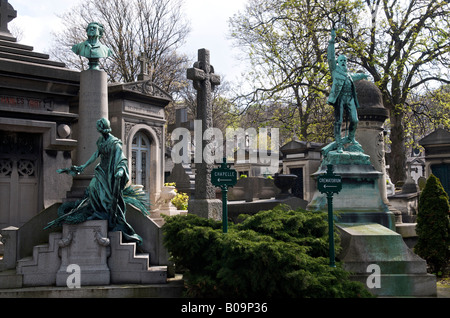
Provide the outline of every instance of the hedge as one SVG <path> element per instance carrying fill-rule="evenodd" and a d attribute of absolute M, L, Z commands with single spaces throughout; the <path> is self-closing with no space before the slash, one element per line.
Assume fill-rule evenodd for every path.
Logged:
<path fill-rule="evenodd" d="M 186 297 L 242 298 L 287 298 L 309 297 L 314 298 L 333 297 L 367 297 L 372 296 L 361 283 L 350 281 L 349 275 L 338 262 L 336 269 L 329 267 L 327 222 L 325 213 L 300 210 L 293 211 L 285 206 L 280 206 L 272 210 L 259 212 L 253 216 L 247 216 L 240 224 L 229 224 L 228 233 L 222 233 L 222 223 L 193 215 L 166 217 L 166 222 L 163 228 L 165 245 L 168 249 L 176 266 L 185 269 L 184 275 L 186 287 Z"/>

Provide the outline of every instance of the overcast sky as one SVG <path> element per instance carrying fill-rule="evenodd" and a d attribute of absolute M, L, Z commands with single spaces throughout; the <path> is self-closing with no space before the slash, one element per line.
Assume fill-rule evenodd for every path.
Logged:
<path fill-rule="evenodd" d="M 233 81 L 238 78 L 243 70 L 237 57 L 238 51 L 232 48 L 231 41 L 227 39 L 228 35 L 228 19 L 236 13 L 244 9 L 247 0 L 185 0 L 185 15 L 191 24 L 191 32 L 182 50 L 189 56 L 196 59 L 198 49 L 203 48 L 209 49 L 211 53 L 211 63 L 214 67 L 216 72 L 225 76 L 228 81 Z M 39 52 L 48 53 L 51 45 L 51 32 L 61 26 L 61 22 L 57 15 L 67 11 L 83 0 L 8 0 L 17 12 L 18 17 L 14 20 L 14 24 L 18 26 L 24 33 L 20 43 L 33 46 L 35 51 Z"/>

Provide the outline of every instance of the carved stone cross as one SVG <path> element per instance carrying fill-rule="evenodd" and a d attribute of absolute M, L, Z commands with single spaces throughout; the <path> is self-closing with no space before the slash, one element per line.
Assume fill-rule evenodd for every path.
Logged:
<path fill-rule="evenodd" d="M 138 80 L 149 80 L 151 76 L 148 73 L 148 64 L 149 60 L 146 55 L 145 52 L 141 52 L 140 57 L 139 55 L 138 60 L 140 63 L 140 73 L 138 76 Z"/>
<path fill-rule="evenodd" d="M 7 26 L 10 21 L 17 17 L 17 13 L 14 9 L 11 4 L 9 4 L 7 0 L 1 0 L 0 3 L 0 34 L 5 33 L 8 35 L 12 35 L 11 34 Z"/>
<path fill-rule="evenodd" d="M 198 49 L 198 61 L 194 63 L 194 67 L 187 70 L 187 78 L 193 81 L 194 88 L 197 90 L 197 119 L 204 119 L 208 121 L 212 121 L 211 93 L 217 85 L 220 85 L 220 76 L 214 74 L 214 69 L 212 65 L 210 65 L 210 52 L 206 49 Z M 203 127 L 205 130 L 211 126 Z"/>
<path fill-rule="evenodd" d="M 197 90 L 197 119 L 202 121 L 202 136 L 207 129 L 212 127 L 213 123 L 212 114 L 212 92 L 217 85 L 220 85 L 220 76 L 214 74 L 214 69 L 212 65 L 210 65 L 210 54 L 209 50 L 203 49 L 198 49 L 198 61 L 194 63 L 194 67 L 187 70 L 187 78 L 193 81 L 194 88 Z M 195 199 L 215 199 L 215 189 L 211 182 L 211 176 L 212 164 L 207 164 L 203 158 L 201 163 L 196 163 L 195 195 Z M 203 139 L 201 149 L 197 144 L 195 151 L 204 151 L 207 142 Z"/>

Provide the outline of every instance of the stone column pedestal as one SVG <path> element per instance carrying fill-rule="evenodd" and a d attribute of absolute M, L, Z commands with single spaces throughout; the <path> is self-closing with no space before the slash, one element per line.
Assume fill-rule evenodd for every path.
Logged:
<path fill-rule="evenodd" d="M 110 285 L 110 271 L 107 264 L 108 251 L 107 247 L 110 245 L 110 241 L 107 237 L 108 231 L 108 225 L 106 220 L 95 220 L 73 225 L 64 224 L 62 238 L 59 244 L 61 255 L 61 265 L 56 275 L 56 286 L 67 286 L 67 279 L 72 273 L 71 271 L 67 272 L 69 265 L 78 265 L 80 270 L 80 280 L 81 286 L 92 285 Z"/>
<path fill-rule="evenodd" d="M 78 143 L 74 158 L 73 165 L 81 165 L 87 162 L 90 157 L 94 154 L 97 149 L 96 142 L 100 136 L 96 128 L 96 122 L 101 118 L 108 118 L 108 96 L 107 75 L 104 71 L 94 70 L 81 71 L 80 80 L 79 107 L 79 115 L 77 131 Z M 73 198 L 78 199 L 83 197 L 85 188 L 88 186 L 94 174 L 95 163 L 85 169 L 82 175 L 77 176 L 73 178 L 73 184 L 71 190 L 67 196 L 68 199 Z"/>

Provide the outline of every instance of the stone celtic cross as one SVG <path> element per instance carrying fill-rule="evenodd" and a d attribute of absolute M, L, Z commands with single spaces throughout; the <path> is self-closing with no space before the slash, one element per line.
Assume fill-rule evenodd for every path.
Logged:
<path fill-rule="evenodd" d="M 208 128 L 212 128 L 213 124 L 212 113 L 212 92 L 217 85 L 220 85 L 220 76 L 214 74 L 214 69 L 212 65 L 210 65 L 210 52 L 206 49 L 198 49 L 198 61 L 194 63 L 194 67 L 187 70 L 187 78 L 193 81 L 193 85 L 197 92 L 197 119 L 202 121 L 202 136 Z M 211 183 L 210 174 L 211 176 L 212 165 L 208 164 L 207 165 L 203 159 L 202 163 L 196 164 L 196 169 L 197 171 L 195 185 L 195 199 L 211 199 L 215 198 L 215 191 L 214 187 Z M 205 149 L 206 141 L 203 140 L 201 150 Z"/>
<path fill-rule="evenodd" d="M 207 121 L 203 125 L 204 130 L 212 126 L 212 117 L 211 94 L 215 87 L 215 86 L 220 85 L 220 76 L 214 74 L 214 69 L 212 65 L 210 65 L 210 54 L 209 50 L 203 49 L 198 49 L 198 61 L 194 63 L 194 67 L 187 70 L 187 78 L 193 81 L 194 88 L 197 90 L 197 119 L 201 119 Z M 208 127 L 204 127 L 206 123 Z"/>
<path fill-rule="evenodd" d="M 14 9 L 11 4 L 9 4 L 7 0 L 1 0 L 0 3 L 0 34 L 3 33 L 10 35 L 10 31 L 8 29 L 8 23 L 17 17 L 17 13 Z"/>

